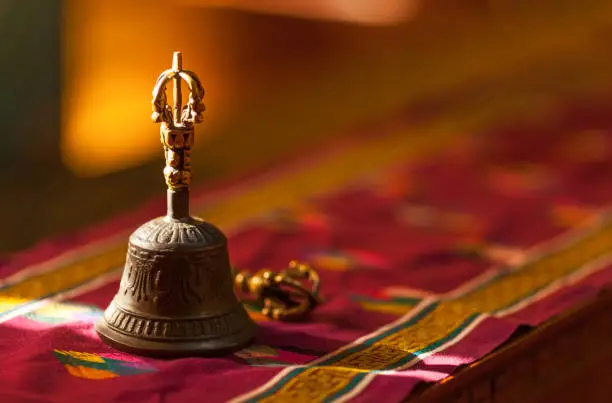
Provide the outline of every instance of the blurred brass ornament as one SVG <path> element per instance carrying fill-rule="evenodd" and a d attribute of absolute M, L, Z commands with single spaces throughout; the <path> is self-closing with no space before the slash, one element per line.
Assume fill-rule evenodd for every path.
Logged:
<path fill-rule="evenodd" d="M 320 280 L 318 273 L 309 266 L 292 260 L 286 270 L 277 272 L 268 269 L 264 269 L 252 274 L 245 271 L 240 271 L 235 274 L 234 283 L 239 295 L 244 295 L 247 302 L 250 296 L 251 303 L 261 307 L 261 313 L 275 320 L 287 321 L 301 319 L 306 316 L 320 304 L 322 300 L 319 294 Z"/>

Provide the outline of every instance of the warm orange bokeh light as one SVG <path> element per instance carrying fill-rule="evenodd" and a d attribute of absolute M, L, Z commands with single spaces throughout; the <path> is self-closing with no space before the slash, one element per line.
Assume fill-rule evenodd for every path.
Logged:
<path fill-rule="evenodd" d="M 390 25 L 399 23 L 408 19 L 416 13 L 421 0 L 173 0 L 177 3 L 200 6 L 212 6 L 233 8 L 263 13 L 286 15 L 305 18 L 340 21 L 357 24 L 374 25 Z"/>
<path fill-rule="evenodd" d="M 64 58 L 62 139 L 61 148 L 65 164 L 79 176 L 95 176 L 137 165 L 161 152 L 157 127 L 149 119 L 151 112 L 151 92 L 158 74 L 171 66 L 173 50 L 183 51 L 185 68 L 195 71 L 200 77 L 207 91 L 206 100 L 214 102 L 214 108 L 209 108 L 203 128 L 198 131 L 198 136 L 203 136 L 222 120 L 232 93 L 231 72 L 218 61 L 224 50 L 215 38 L 223 28 L 212 22 L 209 13 L 204 9 L 174 5 L 169 7 L 167 2 L 160 0 L 110 0 L 100 1 L 66 0 L 63 39 Z"/>

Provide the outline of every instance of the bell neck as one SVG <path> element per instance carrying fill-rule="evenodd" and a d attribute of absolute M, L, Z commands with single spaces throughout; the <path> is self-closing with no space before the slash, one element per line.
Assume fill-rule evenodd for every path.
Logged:
<path fill-rule="evenodd" d="M 166 217 L 170 219 L 177 220 L 185 220 L 190 218 L 189 207 L 189 188 L 184 188 L 182 189 L 173 190 L 169 189 L 167 191 L 167 213 Z"/>

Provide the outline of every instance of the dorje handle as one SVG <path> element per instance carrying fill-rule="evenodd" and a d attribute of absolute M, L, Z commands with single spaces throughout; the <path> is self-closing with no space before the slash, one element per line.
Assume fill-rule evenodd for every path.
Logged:
<path fill-rule="evenodd" d="M 202 102 L 205 92 L 198 77 L 191 71 L 183 70 L 182 63 L 182 54 L 174 51 L 172 68 L 161 73 L 154 87 L 152 105 L 153 109 L 152 120 L 156 123 L 161 123 L 160 128 L 161 141 L 164 148 L 166 165 L 163 171 L 168 189 L 168 196 L 167 217 L 175 219 L 184 219 L 189 218 L 189 188 L 191 180 L 191 148 L 194 142 L 194 124 L 202 122 L 202 114 L 206 109 Z M 173 107 L 167 104 L 166 85 L 172 80 L 174 84 L 173 95 Z M 185 81 L 190 91 L 188 102 L 184 105 L 182 104 L 181 81 Z"/>

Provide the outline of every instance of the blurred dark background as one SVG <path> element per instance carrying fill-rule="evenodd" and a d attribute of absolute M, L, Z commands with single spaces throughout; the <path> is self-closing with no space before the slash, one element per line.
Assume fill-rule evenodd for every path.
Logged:
<path fill-rule="evenodd" d="M 22 249 L 45 238 L 103 221 L 117 213 L 131 209 L 154 197 L 163 197 L 162 156 L 157 127 L 149 121 L 151 90 L 158 74 L 170 66 L 173 50 L 182 50 L 185 68 L 196 71 L 207 90 L 205 123 L 197 128 L 193 178 L 198 185 L 248 172 L 310 147 L 405 110 L 424 111 L 418 126 L 400 135 L 419 137 L 424 131 L 419 128 L 462 135 L 478 133 L 497 121 L 544 119 L 561 101 L 608 94 L 612 85 L 612 3 L 604 0 L 432 0 L 276 1 L 138 0 L 0 0 L 0 74 L 4 81 L 0 95 L 0 205 L 4 223 L 0 238 L 0 253 Z"/>

